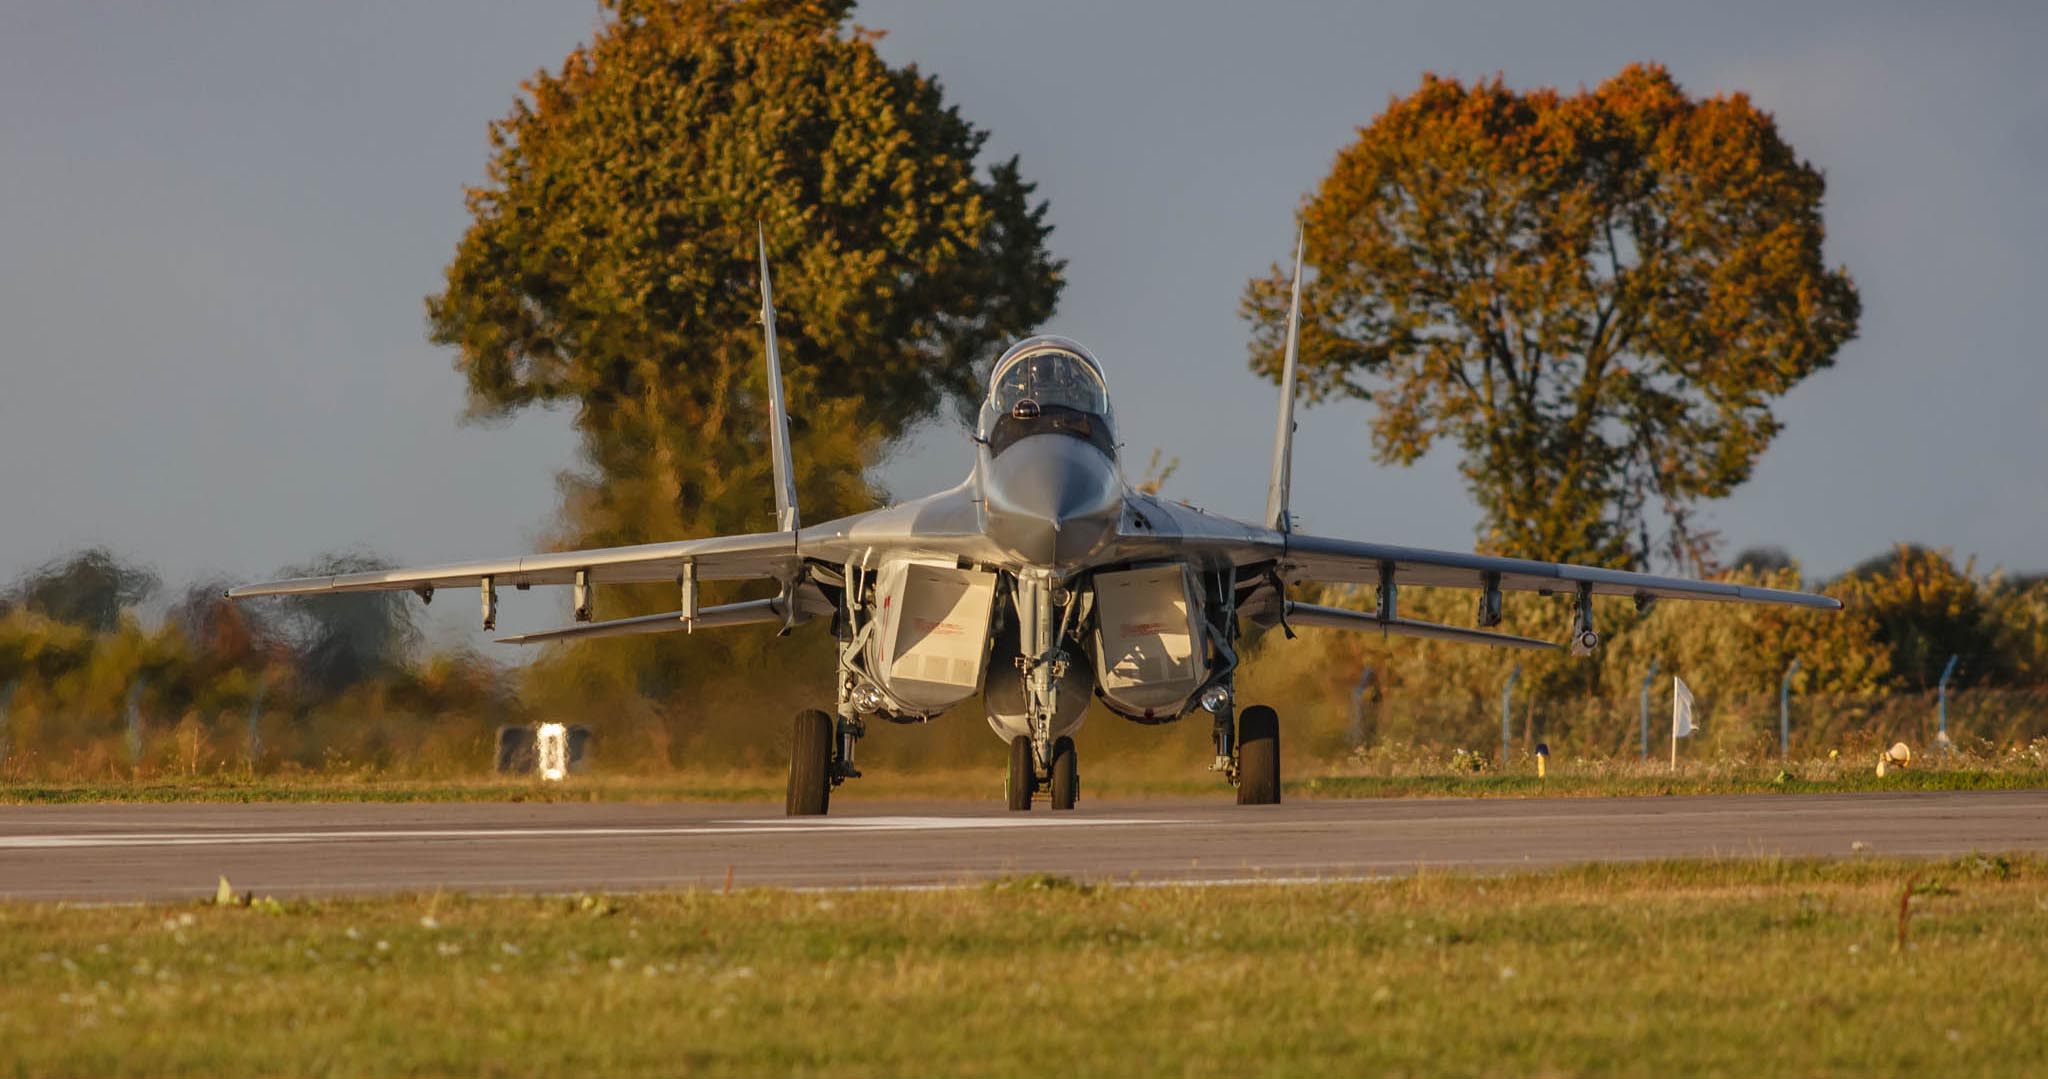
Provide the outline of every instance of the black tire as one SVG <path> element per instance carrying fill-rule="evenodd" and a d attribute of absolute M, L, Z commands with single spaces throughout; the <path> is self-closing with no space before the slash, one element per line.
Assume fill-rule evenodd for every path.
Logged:
<path fill-rule="evenodd" d="M 1239 763 L 1237 801 L 1239 805 L 1273 805 L 1281 802 L 1278 715 L 1271 707 L 1251 706 L 1238 715 Z"/>
<path fill-rule="evenodd" d="M 1071 738 L 1061 737 L 1054 742 L 1052 753 L 1050 788 L 1051 808 L 1057 811 L 1074 809 L 1077 801 L 1079 784 L 1077 753 Z"/>
<path fill-rule="evenodd" d="M 1036 787 L 1036 765 L 1031 738 L 1018 736 L 1011 740 L 1008 776 L 1006 782 L 1006 794 L 1009 809 L 1013 811 L 1027 811 L 1031 809 Z"/>
<path fill-rule="evenodd" d="M 497 734 L 496 771 L 500 774 L 531 774 L 537 770 L 536 731 L 531 725 L 506 725 L 500 727 Z"/>
<path fill-rule="evenodd" d="M 791 763 L 785 815 L 792 816 L 822 815 L 827 814 L 831 787 L 830 774 L 835 730 L 832 717 L 820 710 L 807 710 L 797 714 L 794 721 L 791 750 Z"/>

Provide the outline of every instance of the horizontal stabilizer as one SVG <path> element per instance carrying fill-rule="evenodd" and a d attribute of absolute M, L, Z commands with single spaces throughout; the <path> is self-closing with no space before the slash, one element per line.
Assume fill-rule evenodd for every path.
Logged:
<path fill-rule="evenodd" d="M 1286 619 L 1289 625 L 1354 630 L 1377 630 L 1394 635 L 1533 650 L 1554 649 L 1560 646 L 1553 643 L 1525 637 L 1400 618 L 1382 619 L 1372 613 L 1292 601 L 1286 601 Z"/>
<path fill-rule="evenodd" d="M 499 643 L 529 644 L 641 634 L 663 633 L 754 624 L 783 623 L 785 602 L 777 597 L 701 608 L 695 619 L 686 619 L 681 611 L 584 624 L 498 639 Z M 799 621 L 804 617 L 800 607 Z"/>

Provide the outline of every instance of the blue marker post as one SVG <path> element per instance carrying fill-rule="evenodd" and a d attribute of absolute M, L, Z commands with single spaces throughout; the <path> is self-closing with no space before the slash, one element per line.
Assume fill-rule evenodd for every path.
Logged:
<path fill-rule="evenodd" d="M 1646 762 L 1649 758 L 1649 697 L 1651 685 L 1658 673 L 1658 664 L 1653 660 L 1641 684 L 1640 718 L 1641 732 L 1641 756 Z"/>
<path fill-rule="evenodd" d="M 1789 664 L 1781 680 L 1780 699 L 1781 762 L 1789 759 L 1789 702 L 1790 682 L 1793 676 L 1800 668 L 1800 661 L 1794 657 Z"/>
<path fill-rule="evenodd" d="M 1946 688 L 1960 656 L 1952 654 L 1945 666 L 1938 684 L 1938 716 L 1939 728 L 1935 744 L 1945 753 L 1952 751 L 1952 742 L 1947 731 Z"/>
<path fill-rule="evenodd" d="M 1511 729 L 1511 697 L 1513 688 L 1520 675 L 1520 668 L 1518 664 L 1513 669 L 1503 688 L 1501 708 L 1501 766 L 1504 772 L 1509 764 Z"/>

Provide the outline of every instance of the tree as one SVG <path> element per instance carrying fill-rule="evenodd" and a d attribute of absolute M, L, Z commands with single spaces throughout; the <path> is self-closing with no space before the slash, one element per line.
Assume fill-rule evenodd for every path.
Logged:
<path fill-rule="evenodd" d="M 282 607 L 305 680 L 317 691 L 330 696 L 367 680 L 392 673 L 402 668 L 420 636 L 404 593 L 364 592 L 329 595 L 287 596 L 274 601 Z M 281 571 L 284 577 L 325 576 L 390 568 L 391 562 L 366 553 L 326 554 L 311 563 Z"/>
<path fill-rule="evenodd" d="M 508 117 L 492 125 L 489 183 L 468 193 L 473 220 L 428 311 L 434 340 L 455 346 L 476 416 L 500 416 L 532 404 L 572 402 L 590 473 L 564 478 L 571 543 L 623 543 L 772 528 L 765 387 L 761 371 L 756 226 L 764 227 L 774 274 L 801 498 L 810 519 L 863 507 L 875 497 L 863 474 L 885 442 L 975 387 L 977 367 L 1001 341 L 1049 317 L 1059 292 L 1061 265 L 1043 248 L 1049 227 L 1014 159 L 979 177 L 975 163 L 986 136 L 944 103 L 936 79 L 880 60 L 872 32 L 849 27 L 851 0 L 605 0 L 609 21 L 554 74 L 537 73 Z"/>
<path fill-rule="evenodd" d="M 1732 568 L 1762 574 L 1794 568 L 1795 564 L 1789 553 L 1782 547 L 1774 545 L 1766 545 L 1747 548 L 1739 552 L 1735 557 Z"/>
<path fill-rule="evenodd" d="M 2005 645 L 2005 618 L 2013 597 L 1994 580 L 1978 577 L 1973 558 L 1958 566 L 1947 551 L 1901 543 L 1891 553 L 1866 560 L 1830 585 L 1850 607 L 1867 612 L 1874 622 L 1874 640 L 1891 651 L 1891 664 L 1906 689 L 1934 689 L 1950 656 L 1961 656 L 1955 685 L 2006 684 L 2030 666 L 2028 655 L 2016 654 Z"/>
<path fill-rule="evenodd" d="M 98 633 L 112 632 L 118 626 L 121 612 L 151 597 L 160 585 L 158 577 L 145 567 L 124 563 L 106 549 L 93 547 L 47 563 L 23 577 L 14 590 L 22 607 L 54 620 L 81 626 Z"/>
<path fill-rule="evenodd" d="M 1301 368 L 1310 401 L 1345 395 L 1372 400 L 1375 452 L 1383 463 L 1411 464 L 1444 438 L 1462 450 L 1461 472 L 1482 510 L 1481 547 L 1500 553 L 1640 567 L 1657 551 L 1697 565 L 1710 538 L 1692 526 L 1695 502 L 1729 494 L 1779 429 L 1771 401 L 1832 360 L 1856 329 L 1860 299 L 1847 272 L 1822 264 L 1822 177 L 1781 139 L 1772 119 L 1741 94 L 1691 99 L 1660 66 L 1633 65 L 1591 92 L 1510 91 L 1499 78 L 1470 85 L 1430 75 L 1360 132 L 1300 214 L 1314 276 L 1305 283 Z M 1287 302 L 1285 273 L 1277 269 L 1247 287 L 1254 369 L 1276 374 Z M 1669 524 L 1662 544 L 1650 539 L 1652 506 Z"/>

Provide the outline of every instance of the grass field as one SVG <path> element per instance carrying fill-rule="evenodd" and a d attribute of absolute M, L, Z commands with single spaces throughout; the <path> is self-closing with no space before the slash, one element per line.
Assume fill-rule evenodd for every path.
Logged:
<path fill-rule="evenodd" d="M 0 906 L 0 1073 L 27 1075 L 753 1074 L 764 1075 L 2016 1075 L 2048 1072 L 2040 999 L 2048 971 L 2048 862 L 1976 855 L 1941 863 L 1722 861 L 1595 867 L 1506 877 L 1428 876 L 1372 883 L 1209 888 L 1081 887 L 1060 879 L 1010 880 L 982 888 L 926 892 L 697 892 L 580 898 L 413 897 L 382 900 L 122 907 Z"/>
<path fill-rule="evenodd" d="M 1289 798 L 1578 797 L 1740 793 L 1805 793 L 1888 790 L 2033 789 L 2048 787 L 2048 769 L 2006 766 L 1922 767 L 1877 778 L 1870 769 L 1825 760 L 1792 764 L 1688 764 L 1674 774 L 1663 765 L 1607 762 L 1577 766 L 1561 765 L 1542 779 L 1531 770 L 1470 772 L 1403 769 L 1372 773 L 1331 768 L 1304 771 L 1285 785 Z M 0 804 L 110 802 L 411 801 L 780 801 L 786 779 L 780 771 L 735 771 L 644 776 L 595 774 L 556 784 L 505 778 L 397 778 L 373 773 L 278 776 L 209 775 L 81 781 L 0 781 Z M 896 799 L 1002 800 L 1001 770 L 952 768 L 928 771 L 875 770 L 835 792 L 835 806 Z M 1197 770 L 1174 778 L 1149 770 L 1102 766 L 1084 772 L 1084 792 L 1089 798 L 1230 797 L 1222 780 Z"/>

